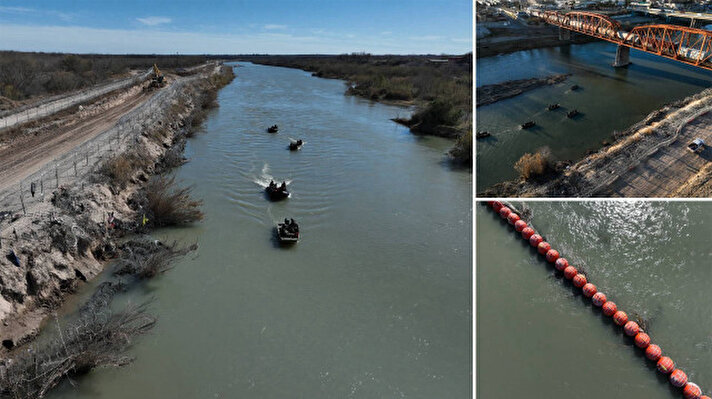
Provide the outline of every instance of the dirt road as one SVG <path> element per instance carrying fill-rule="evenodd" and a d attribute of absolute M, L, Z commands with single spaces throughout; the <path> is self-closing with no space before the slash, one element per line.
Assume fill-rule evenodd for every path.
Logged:
<path fill-rule="evenodd" d="M 100 133 L 109 129 L 124 115 L 145 102 L 153 94 L 139 91 L 104 112 L 100 112 L 76 123 L 54 129 L 37 134 L 24 135 L 16 139 L 7 146 L 0 149 L 0 191 L 20 182 L 24 178 L 39 170 L 44 165 L 70 151 L 77 146 L 91 139 Z"/>
<path fill-rule="evenodd" d="M 712 144 L 712 113 L 705 113 L 683 128 L 676 141 L 665 147 L 661 148 L 622 176 L 614 181 L 608 189 L 602 191 L 602 195 L 629 197 L 667 197 L 673 194 L 683 183 L 692 178 L 706 165 L 712 161 L 712 148 L 708 147 L 700 153 L 693 153 L 687 149 L 687 145 L 695 138 L 701 138 L 708 144 Z"/>

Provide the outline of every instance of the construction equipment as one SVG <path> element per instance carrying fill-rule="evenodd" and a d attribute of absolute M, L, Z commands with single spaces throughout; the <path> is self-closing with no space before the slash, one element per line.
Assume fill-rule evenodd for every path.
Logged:
<path fill-rule="evenodd" d="M 165 81 L 164 76 L 155 63 L 153 66 L 153 72 L 151 76 L 151 82 L 149 86 L 149 87 L 153 88 L 157 88 L 164 87 L 165 85 Z"/>

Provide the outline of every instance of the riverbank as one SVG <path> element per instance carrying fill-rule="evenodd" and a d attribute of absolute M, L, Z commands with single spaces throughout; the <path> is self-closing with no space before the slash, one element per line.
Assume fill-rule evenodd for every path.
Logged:
<path fill-rule="evenodd" d="M 120 242 L 136 233 L 148 233 L 152 227 L 190 222 L 201 217 L 198 208 L 200 202 L 191 199 L 188 191 L 175 186 L 170 179 L 156 177 L 183 163 L 182 152 L 187 138 L 194 133 L 210 107 L 215 105 L 216 91 L 234 78 L 231 67 L 217 65 L 199 75 L 177 79 L 154 96 L 161 102 L 147 103 L 145 113 L 131 114 L 132 123 L 143 127 L 135 132 L 126 132 L 123 137 L 107 137 L 115 144 L 110 147 L 97 146 L 98 153 L 86 158 L 86 172 L 79 175 L 75 164 L 75 179 L 63 179 L 64 183 L 51 192 L 48 187 L 46 200 L 43 189 L 34 202 L 22 201 L 22 210 L 0 213 L 0 234 L 4 256 L 0 260 L 0 335 L 3 340 L 0 352 L 7 376 L 13 365 L 12 360 L 22 356 L 22 348 L 38 334 L 44 320 L 55 310 L 82 284 L 97 276 L 111 260 L 123 257 Z M 69 373 L 78 370 L 64 370 L 50 383 L 54 385 Z M 100 142 L 103 134 L 93 140 Z"/>
<path fill-rule="evenodd" d="M 379 56 L 367 54 L 359 54 L 332 56 L 242 56 L 237 59 L 261 64 L 301 69 L 310 72 L 317 77 L 346 80 L 348 87 L 345 93 L 388 104 L 413 105 L 417 110 L 408 118 L 394 118 L 396 122 L 405 125 L 414 133 L 440 136 L 456 139 L 456 145 L 448 152 L 455 162 L 472 166 L 472 53 L 459 56 Z"/>
<path fill-rule="evenodd" d="M 572 74 L 557 74 L 548 76 L 544 78 L 534 78 L 509 81 L 497 84 L 481 86 L 477 88 L 477 106 L 491 104 L 504 99 L 514 97 L 527 91 L 532 90 L 545 85 L 553 85 L 564 81 Z"/>
<path fill-rule="evenodd" d="M 476 40 L 476 58 L 482 58 L 489 57 L 521 51 L 575 44 L 583 44 L 593 42 L 599 40 L 593 37 L 583 35 L 571 34 L 571 40 L 560 40 L 558 33 L 558 28 L 539 28 L 522 31 L 518 31 L 497 34 Z"/>
<path fill-rule="evenodd" d="M 650 113 L 646 118 L 622 132 L 612 134 L 613 144 L 605 142 L 603 148 L 589 154 L 577 162 L 553 162 L 542 156 L 535 173 L 524 173 L 529 177 L 496 184 L 479 194 L 485 197 L 559 197 L 618 196 L 640 197 L 689 195 L 702 196 L 710 192 L 712 185 L 706 153 L 696 154 L 687 150 L 687 144 L 695 138 L 710 135 L 708 111 L 712 110 L 712 90 L 708 89 L 699 93 L 663 107 Z M 699 124 L 698 130 L 693 129 Z"/>

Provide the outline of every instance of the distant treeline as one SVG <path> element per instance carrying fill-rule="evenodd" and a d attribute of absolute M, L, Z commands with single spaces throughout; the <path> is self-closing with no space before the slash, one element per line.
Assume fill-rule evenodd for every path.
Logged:
<path fill-rule="evenodd" d="M 6 51 L 0 51 L 0 96 L 16 101 L 38 96 L 57 94 L 94 85 L 113 78 L 124 76 L 132 69 L 147 69 L 155 63 L 162 69 L 182 68 L 199 64 L 207 60 L 207 56 L 193 55 L 184 56 L 164 55 L 110 55 L 47 53 L 37 53 Z"/>
<path fill-rule="evenodd" d="M 457 138 L 457 142 L 451 153 L 457 160 L 472 165 L 472 53 L 459 56 L 437 56 L 433 55 L 417 56 L 373 55 L 361 53 L 357 54 L 327 56 L 315 55 L 282 55 L 278 56 L 260 55 L 233 57 L 237 59 L 261 64 L 296 68 L 306 70 L 319 77 L 345 79 L 348 83 L 347 93 L 378 101 L 411 103 L 417 106 L 417 110 L 410 119 L 397 121 L 410 127 L 413 132 Z"/>

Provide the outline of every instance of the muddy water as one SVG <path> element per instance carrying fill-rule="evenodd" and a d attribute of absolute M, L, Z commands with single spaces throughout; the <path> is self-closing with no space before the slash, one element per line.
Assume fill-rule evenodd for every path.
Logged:
<path fill-rule="evenodd" d="M 681 398 L 680 392 L 674 389 L 622 332 L 580 295 L 580 291 L 559 276 L 526 244 L 484 206 L 476 204 L 477 324 L 476 339 L 477 397 L 528 397 L 555 398 Z M 708 243 L 712 232 L 712 203 L 619 202 L 553 203 L 532 202 L 533 224 L 573 264 L 584 267 L 591 281 L 629 315 L 637 312 L 649 321 L 649 332 L 655 342 L 708 394 L 712 388 L 712 311 L 709 305 L 709 287 L 712 282 L 712 251 Z"/>
<path fill-rule="evenodd" d="M 546 76 L 559 73 L 572 73 L 572 77 L 563 83 L 533 90 L 513 98 L 477 108 L 476 129 L 491 131 L 492 137 L 477 141 L 476 150 L 477 190 L 482 190 L 498 182 L 516 178 L 514 164 L 525 152 L 532 152 L 547 146 L 556 160 L 578 160 L 590 150 L 600 148 L 603 140 L 609 140 L 614 130 L 620 131 L 641 120 L 648 114 L 666 103 L 678 100 L 707 88 L 712 80 L 712 72 L 696 68 L 635 50 L 631 51 L 631 66 L 617 69 L 612 67 L 616 45 L 600 42 L 526 51 L 477 60 L 476 85 L 480 86 L 512 80 Z M 534 129 L 520 130 L 519 126 L 530 119 L 538 125 Z M 567 111 L 576 109 L 582 114 L 573 120 L 566 117 Z M 546 106 L 552 103 L 561 103 L 561 108 L 555 111 L 547 111 Z M 576 92 L 569 89 L 574 83 L 581 87 Z"/>
<path fill-rule="evenodd" d="M 126 368 L 99 370 L 82 379 L 77 387 L 63 386 L 52 398 L 326 398 L 347 397 L 466 398 L 471 394 L 472 278 L 472 174 L 451 169 L 442 160 L 452 141 L 415 137 L 388 119 L 408 111 L 345 96 L 343 81 L 314 78 L 300 70 L 246 64 L 236 70 L 237 79 L 219 93 L 220 108 L 210 115 L 202 133 L 188 143 L 187 154 L 191 161 L 176 172 L 180 180 L 195 187 L 195 196 L 204 199 L 205 221 L 189 228 L 161 231 L 158 237 L 199 243 L 198 256 L 182 259 L 173 270 L 119 300 L 136 302 L 155 297 L 151 310 L 160 317 L 154 334 L 138 340 L 132 352 L 137 361 Z M 290 250 L 277 247 L 273 239 L 273 223 L 290 216 L 301 222 L 302 241 Z M 267 202 L 262 188 L 272 179 L 289 181 L 290 199 L 277 203 Z M 288 137 L 305 139 L 302 151 L 288 152 Z M 267 134 L 264 129 L 275 122 L 280 126 L 279 134 Z"/>

